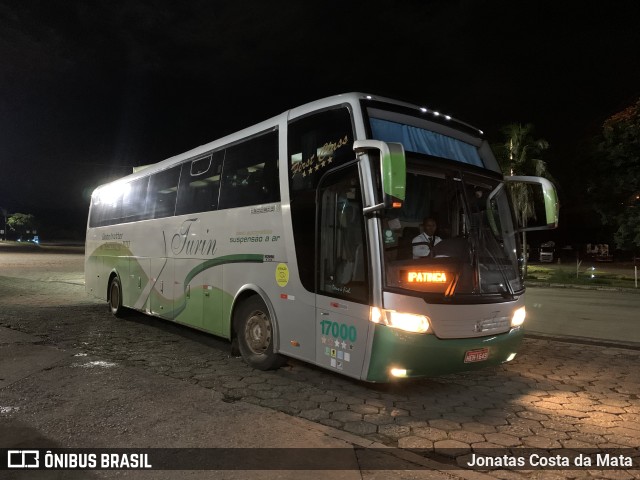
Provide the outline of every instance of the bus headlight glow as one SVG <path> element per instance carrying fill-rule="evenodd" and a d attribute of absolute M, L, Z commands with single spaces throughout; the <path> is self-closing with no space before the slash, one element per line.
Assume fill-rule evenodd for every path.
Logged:
<path fill-rule="evenodd" d="M 526 310 L 524 306 L 519 308 L 514 312 L 514 313 L 511 320 L 511 326 L 514 327 L 520 326 L 524 323 L 526 316 Z"/>
<path fill-rule="evenodd" d="M 402 368 L 392 368 L 390 371 L 391 375 L 395 377 L 402 378 L 407 377 L 407 370 Z"/>
<path fill-rule="evenodd" d="M 371 307 L 370 318 L 372 322 L 386 325 L 390 327 L 416 333 L 425 333 L 429 331 L 429 318 L 425 316 L 399 312 L 392 310 L 380 309 L 376 307 Z"/>

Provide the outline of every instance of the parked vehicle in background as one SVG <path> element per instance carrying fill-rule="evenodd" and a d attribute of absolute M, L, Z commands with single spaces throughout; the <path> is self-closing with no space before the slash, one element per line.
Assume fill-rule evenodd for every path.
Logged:
<path fill-rule="evenodd" d="M 539 262 L 554 262 L 555 242 L 551 241 L 540 244 L 539 255 Z"/>
<path fill-rule="evenodd" d="M 587 249 L 586 251 L 587 255 L 593 257 L 596 261 L 601 262 L 612 262 L 614 257 L 610 253 L 608 244 L 587 244 Z"/>

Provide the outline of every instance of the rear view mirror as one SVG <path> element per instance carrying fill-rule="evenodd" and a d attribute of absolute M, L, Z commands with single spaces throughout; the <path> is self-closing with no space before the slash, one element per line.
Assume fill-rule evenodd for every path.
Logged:
<path fill-rule="evenodd" d="M 353 149 L 358 154 L 363 154 L 370 150 L 378 150 L 380 155 L 380 168 L 382 183 L 382 197 L 383 203 L 366 207 L 362 210 L 366 213 L 387 208 L 401 208 L 405 198 L 406 184 L 406 159 L 404 149 L 401 143 L 385 142 L 374 140 L 361 140 L 354 142 Z"/>
<path fill-rule="evenodd" d="M 510 193 L 518 225 L 518 232 L 553 229 L 558 226 L 559 206 L 556 189 L 550 181 L 542 177 L 528 176 L 505 176 L 504 180 Z"/>

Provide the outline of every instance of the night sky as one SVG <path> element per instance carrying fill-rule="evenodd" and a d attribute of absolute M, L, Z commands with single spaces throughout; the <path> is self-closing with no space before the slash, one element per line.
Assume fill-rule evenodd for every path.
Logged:
<path fill-rule="evenodd" d="M 0 1 L 0 206 L 12 212 L 36 213 L 46 225 L 59 224 L 82 233 L 91 189 L 108 180 L 130 173 L 133 165 L 154 163 L 313 100 L 337 93 L 360 91 L 401 99 L 439 110 L 483 129 L 491 140 L 500 140 L 500 127 L 511 122 L 535 123 L 537 135 L 552 144 L 545 158 L 557 180 L 569 212 L 581 201 L 580 189 L 571 183 L 587 142 L 598 133 L 604 120 L 640 98 L 640 9 L 638 2 L 491 1 L 487 0 L 324 1 L 61 1 Z M 570 215 L 564 230 L 573 225 Z"/>

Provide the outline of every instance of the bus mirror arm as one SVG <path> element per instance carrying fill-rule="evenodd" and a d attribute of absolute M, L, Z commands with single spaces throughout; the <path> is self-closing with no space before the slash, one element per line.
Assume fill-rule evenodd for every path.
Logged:
<path fill-rule="evenodd" d="M 379 203 L 379 204 L 368 206 L 363 207 L 363 213 L 366 215 L 377 211 L 384 210 L 385 206 L 385 204 L 383 203 Z"/>
<path fill-rule="evenodd" d="M 385 142 L 377 140 L 360 140 L 354 141 L 353 148 L 357 155 L 361 156 L 370 150 L 377 150 L 380 155 L 380 170 L 382 185 L 382 203 L 364 207 L 362 211 L 366 214 L 387 208 L 401 208 L 404 202 L 406 186 L 406 159 L 404 149 L 402 143 Z"/>

